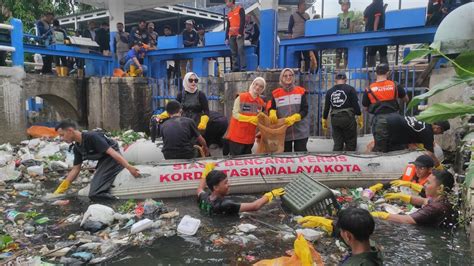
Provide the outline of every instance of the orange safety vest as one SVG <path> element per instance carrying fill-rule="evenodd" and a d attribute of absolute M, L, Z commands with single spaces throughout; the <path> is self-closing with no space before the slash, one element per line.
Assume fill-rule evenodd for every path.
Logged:
<path fill-rule="evenodd" d="M 408 164 L 406 168 L 402 177 L 402 180 L 411 182 L 423 185 L 427 182 L 428 178 L 420 179 L 418 177 L 418 180 L 415 179 L 416 173 L 416 166 L 413 164 Z"/>
<path fill-rule="evenodd" d="M 386 81 L 375 82 L 371 84 L 366 90 L 367 95 L 370 102 L 371 103 L 369 107 L 369 113 L 376 114 L 382 109 L 387 108 L 392 109 L 394 113 L 399 109 L 397 101 L 398 95 L 397 85 L 393 81 L 389 80 L 384 80 Z"/>
<path fill-rule="evenodd" d="M 235 8 L 228 13 L 229 25 L 229 36 L 235 36 L 239 35 L 240 23 L 241 25 L 240 16 L 240 12 L 241 6 L 236 6 Z"/>
<path fill-rule="evenodd" d="M 239 121 L 232 116 L 231 118 L 226 138 L 234 142 L 242 144 L 254 144 L 255 140 L 256 130 L 256 126 L 250 123 L 244 122 Z M 253 98 L 249 92 L 244 92 L 239 95 L 240 99 L 240 108 L 239 113 L 243 115 L 250 116 L 255 116 L 264 109 L 265 103 L 261 97 Z"/>

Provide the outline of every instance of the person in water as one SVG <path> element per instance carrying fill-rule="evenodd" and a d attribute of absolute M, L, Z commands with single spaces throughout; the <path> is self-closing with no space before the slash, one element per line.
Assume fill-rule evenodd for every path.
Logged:
<path fill-rule="evenodd" d="M 340 265 L 383 265 L 383 261 L 381 253 L 370 240 L 370 237 L 373 233 L 375 228 L 375 224 L 374 220 L 368 211 L 360 208 L 350 207 L 339 212 L 337 221 L 319 216 L 307 216 L 299 219 L 297 222 L 303 226 L 312 228 L 319 227 L 335 237 L 340 237 L 350 249 L 349 255 L 341 261 Z"/>
<path fill-rule="evenodd" d="M 453 209 L 453 205 L 449 202 L 448 195 L 452 190 L 454 183 L 454 178 L 452 174 L 445 170 L 433 170 L 424 186 L 426 198 L 398 193 L 388 193 L 384 195 L 386 200 L 399 200 L 417 206 L 422 206 L 417 211 L 409 215 L 391 214 L 384 212 L 371 212 L 372 216 L 381 219 L 393 222 L 408 224 L 413 224 L 429 226 L 452 227 L 456 224 L 457 216 Z"/>
<path fill-rule="evenodd" d="M 254 145 L 258 120 L 257 114 L 263 111 L 265 103 L 260 96 L 264 91 L 266 84 L 265 80 L 261 77 L 256 77 L 250 86 L 248 92 L 243 92 L 238 95 L 234 102 L 230 124 L 225 138 L 228 139 L 230 154 L 233 155 L 238 155 L 251 154 L 253 145 Z"/>
<path fill-rule="evenodd" d="M 104 198 L 107 199 L 115 199 L 109 192 L 115 178 L 124 168 L 128 170 L 132 176 L 136 177 L 140 176 L 139 170 L 128 163 L 126 159 L 121 154 L 117 142 L 109 138 L 102 133 L 98 132 L 82 132 L 77 129 L 77 124 L 71 120 L 64 120 L 55 128 L 64 142 L 73 143 L 73 148 L 74 158 L 73 167 L 65 179 L 56 190 L 53 194 L 62 194 L 68 189 L 72 181 L 74 181 L 80 173 L 82 162 L 86 160 L 98 160 L 95 172 L 90 184 L 89 198 L 94 199 Z"/>
<path fill-rule="evenodd" d="M 283 195 L 285 192 L 283 188 L 278 188 L 264 194 L 261 198 L 249 203 L 238 203 L 226 197 L 229 193 L 229 187 L 230 187 L 227 175 L 223 171 L 213 170 L 216 164 L 212 163 L 208 163 L 203 172 L 197 192 L 199 208 L 209 214 L 235 215 L 241 212 L 246 212 L 257 211 L 264 205 L 272 201 L 274 197 Z M 206 184 L 210 191 L 211 192 L 205 192 Z"/>
<path fill-rule="evenodd" d="M 422 197 L 427 197 L 423 188 L 424 184 L 428 181 L 428 177 L 431 175 L 435 162 L 431 157 L 427 155 L 421 155 L 417 157 L 413 163 L 408 164 L 401 179 L 390 182 L 391 186 L 401 186 L 410 188 Z"/>

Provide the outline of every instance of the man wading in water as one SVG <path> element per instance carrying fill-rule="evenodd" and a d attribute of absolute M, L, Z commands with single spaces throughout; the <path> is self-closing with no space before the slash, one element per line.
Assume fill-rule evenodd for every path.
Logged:
<path fill-rule="evenodd" d="M 62 194 L 68 189 L 72 181 L 74 181 L 80 173 L 82 162 L 86 160 L 98 160 L 95 173 L 90 185 L 89 198 L 93 199 L 116 199 L 109 192 L 116 175 L 125 168 L 135 177 L 140 177 L 138 169 L 129 164 L 125 158 L 120 153 L 119 147 L 116 141 L 108 138 L 102 133 L 98 132 L 82 132 L 77 129 L 77 124 L 70 120 L 64 120 L 55 128 L 62 140 L 68 143 L 73 143 L 74 161 L 74 165 L 72 169 L 68 174 L 65 180 L 60 185 L 53 194 Z"/>
<path fill-rule="evenodd" d="M 216 163 L 207 163 L 202 175 L 200 184 L 197 190 L 199 209 L 206 211 L 209 215 L 215 214 L 234 215 L 243 212 L 258 211 L 264 204 L 271 202 L 274 196 L 282 196 L 285 192 L 283 188 L 278 188 L 266 193 L 260 198 L 250 203 L 237 203 L 225 197 L 229 192 L 229 185 L 227 176 L 223 171 L 213 170 Z M 206 184 L 210 191 L 209 193 L 205 191 Z"/>

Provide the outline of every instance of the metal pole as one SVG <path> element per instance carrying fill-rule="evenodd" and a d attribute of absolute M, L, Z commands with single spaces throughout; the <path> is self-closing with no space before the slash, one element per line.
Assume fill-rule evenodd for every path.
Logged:
<path fill-rule="evenodd" d="M 321 11 L 321 18 L 324 18 L 324 2 L 326 1 L 322 0 Z"/>
<path fill-rule="evenodd" d="M 14 18 L 10 20 L 10 22 L 13 27 L 12 31 L 11 32 L 11 44 L 15 49 L 15 50 L 12 54 L 12 65 L 15 66 L 19 66 L 23 67 L 24 63 L 24 57 L 23 36 L 23 28 L 22 21 L 18 19 Z"/>
<path fill-rule="evenodd" d="M 396 48 L 395 61 L 395 65 L 398 65 L 399 61 L 399 46 L 397 43 Z M 401 10 L 402 2 L 402 0 L 399 0 L 399 2 L 398 9 Z"/>

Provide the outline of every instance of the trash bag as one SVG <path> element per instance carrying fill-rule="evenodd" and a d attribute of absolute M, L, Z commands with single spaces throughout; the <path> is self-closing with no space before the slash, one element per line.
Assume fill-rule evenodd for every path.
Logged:
<path fill-rule="evenodd" d="M 282 153 L 284 150 L 284 146 L 286 131 L 288 127 L 283 119 L 279 119 L 276 124 L 271 124 L 269 117 L 263 113 L 258 113 L 258 122 L 257 126 L 260 134 L 260 138 L 257 138 L 257 154 L 268 153 Z"/>
<path fill-rule="evenodd" d="M 58 136 L 58 132 L 54 128 L 43 126 L 32 126 L 27 129 L 27 134 L 32 137 L 35 138 L 47 137 L 48 138 L 54 138 Z"/>
<path fill-rule="evenodd" d="M 282 266 L 286 265 L 299 266 L 308 266 L 316 264 L 317 265 L 324 265 L 321 256 L 314 248 L 312 244 L 305 240 L 302 234 L 298 234 L 298 236 L 294 243 L 294 253 L 291 257 L 285 256 L 273 259 L 262 260 L 254 264 L 256 266 Z"/>
<path fill-rule="evenodd" d="M 108 225 L 113 224 L 115 211 L 111 208 L 107 206 L 99 204 L 93 204 L 91 205 L 90 205 L 85 213 L 81 222 L 81 226 L 87 221 L 95 221 Z"/>

